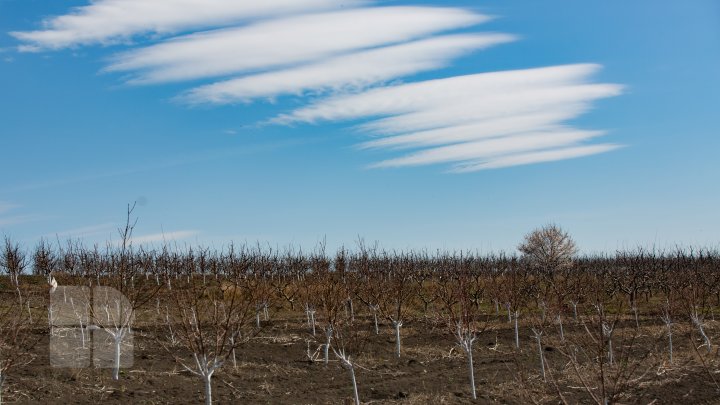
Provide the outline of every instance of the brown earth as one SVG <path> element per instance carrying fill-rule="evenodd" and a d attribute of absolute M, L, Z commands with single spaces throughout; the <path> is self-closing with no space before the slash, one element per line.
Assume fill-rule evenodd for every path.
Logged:
<path fill-rule="evenodd" d="M 584 376 L 589 386 L 594 386 L 591 368 L 574 370 L 567 360 L 552 344 L 556 329 L 546 331 L 545 355 L 552 375 L 545 384 L 540 376 L 537 347 L 529 327 L 523 325 L 520 332 L 522 351 L 514 351 L 514 336 L 511 325 L 499 318 L 491 329 L 481 333 L 474 346 L 474 366 L 478 399 L 472 401 L 469 388 L 466 358 L 447 329 L 425 320 L 408 321 L 402 329 L 403 352 L 400 360 L 394 357 L 395 340 L 390 325 L 383 324 L 379 335 L 370 334 L 362 354 L 355 361 L 360 400 L 369 404 L 485 404 L 562 403 L 561 394 L 567 403 L 595 403 L 577 376 Z M 2 399 L 9 403 L 88 404 L 108 403 L 161 404 L 203 403 L 203 384 L 199 378 L 182 370 L 156 340 L 154 330 L 139 328 L 134 330 L 134 365 L 121 371 L 120 381 L 112 381 L 110 369 L 70 369 L 49 367 L 49 330 L 37 329 L 33 332 L 38 341 L 32 363 L 10 370 Z M 352 389 L 348 372 L 333 358 L 327 367 L 320 361 L 311 362 L 307 357 L 308 343 L 313 354 L 320 344 L 321 336 L 314 340 L 301 315 L 287 317 L 274 314 L 273 319 L 264 323 L 262 332 L 237 350 L 237 367 L 230 361 L 213 377 L 213 398 L 215 403 L 270 404 L 352 404 Z M 663 328 L 657 320 L 644 320 L 641 335 L 629 350 L 653 347 L 647 358 L 632 376 L 618 402 L 631 404 L 720 404 L 718 354 L 705 355 L 691 348 L 690 343 L 700 345 L 690 326 L 678 326 L 675 335 L 675 365 L 670 368 L 665 360 Z M 579 326 L 567 325 L 566 336 L 581 338 L 586 332 Z M 718 325 L 708 321 L 708 330 L 717 336 Z M 620 327 L 634 328 L 634 321 L 628 320 Z M 371 327 L 368 319 L 363 319 L 369 331 Z"/>

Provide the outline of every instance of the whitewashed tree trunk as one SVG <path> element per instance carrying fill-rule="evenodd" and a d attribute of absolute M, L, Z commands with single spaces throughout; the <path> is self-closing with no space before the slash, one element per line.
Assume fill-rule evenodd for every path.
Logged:
<path fill-rule="evenodd" d="M 702 318 L 698 315 L 696 311 L 691 315 L 692 322 L 695 324 L 704 340 L 704 344 L 707 348 L 708 353 L 712 353 L 712 348 L 710 340 L 704 330 Z"/>
<path fill-rule="evenodd" d="M 515 310 L 514 317 L 514 326 L 515 338 L 516 348 L 520 349 L 519 338 L 519 333 L 518 322 L 519 312 Z"/>
<path fill-rule="evenodd" d="M 316 311 L 312 310 L 310 311 L 310 315 L 312 331 L 313 336 L 317 335 L 316 334 L 316 324 L 314 316 L 315 312 Z"/>
<path fill-rule="evenodd" d="M 360 405 L 359 395 L 357 385 L 356 377 L 354 369 L 354 366 L 351 361 L 349 355 L 348 357 L 342 349 L 339 353 L 337 350 L 333 349 L 333 351 L 340 361 L 342 366 L 349 371 L 351 377 L 351 381 L 353 386 L 354 400 L 354 405 Z"/>
<path fill-rule="evenodd" d="M 467 355 L 468 363 L 469 378 L 470 382 L 472 397 L 473 399 L 477 399 L 475 384 L 473 359 L 472 346 L 476 338 L 475 334 L 469 330 L 463 329 L 461 325 L 457 324 L 456 338 L 460 347 L 464 350 Z"/>
<path fill-rule="evenodd" d="M 212 388 L 211 381 L 212 373 L 211 373 L 206 376 L 204 376 L 205 398 L 205 404 L 207 405 L 211 405 L 212 403 Z"/>
<path fill-rule="evenodd" d="M 212 405 L 212 389 L 211 378 L 215 371 L 222 366 L 223 362 L 215 358 L 209 361 L 206 356 L 194 353 L 194 357 L 196 364 L 197 370 L 192 369 L 186 365 L 181 363 L 182 366 L 188 371 L 198 376 L 203 380 L 205 392 L 205 405 Z"/>
<path fill-rule="evenodd" d="M 560 338 L 563 343 L 565 341 L 564 336 L 564 331 L 561 314 L 558 314 L 557 319 L 559 324 Z"/>
<path fill-rule="evenodd" d="M 112 377 L 114 381 L 119 381 L 119 375 L 121 355 L 121 346 L 122 340 L 126 332 L 124 328 L 119 331 L 110 334 L 114 337 L 114 347 L 113 370 Z"/>
<path fill-rule="evenodd" d="M 399 359 L 401 356 L 401 344 L 400 329 L 404 322 L 400 321 L 393 321 L 393 325 L 395 330 L 396 342 L 396 355 Z"/>
<path fill-rule="evenodd" d="M 614 364 L 614 357 L 612 339 L 613 329 L 614 331 L 614 326 L 612 327 L 604 323 L 603 322 L 602 328 L 604 337 L 606 337 L 608 341 L 608 357 L 609 363 L 610 365 Z"/>
<path fill-rule="evenodd" d="M 533 329 L 534 336 L 536 339 L 538 346 L 540 362 L 541 374 L 543 378 L 543 381 L 546 381 L 545 367 L 544 362 L 544 357 L 542 345 L 541 340 L 542 332 L 537 330 Z"/>
<path fill-rule="evenodd" d="M 661 317 L 667 328 L 668 340 L 669 362 L 672 366 L 673 363 L 673 353 L 672 330 L 672 321 L 669 314 L 667 310 Z"/>
<path fill-rule="evenodd" d="M 4 373 L 0 371 L 0 404 L 4 403 L 3 402 L 3 396 L 2 398 L 3 392 L 5 379 L 6 377 Z"/>
<path fill-rule="evenodd" d="M 327 366 L 329 361 L 329 350 L 330 348 L 333 331 L 332 325 L 328 325 L 325 330 L 326 338 L 326 342 L 324 346 L 324 362 L 325 366 Z"/>

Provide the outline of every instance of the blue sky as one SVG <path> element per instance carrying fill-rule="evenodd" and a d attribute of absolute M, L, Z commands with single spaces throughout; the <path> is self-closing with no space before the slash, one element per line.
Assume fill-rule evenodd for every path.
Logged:
<path fill-rule="evenodd" d="M 138 200 L 136 242 L 223 245 L 230 241 L 310 248 L 325 237 L 329 248 L 352 245 L 360 237 L 388 248 L 501 250 L 512 251 L 526 232 L 553 221 L 569 231 L 585 253 L 640 246 L 718 246 L 720 192 L 715 184 L 720 175 L 717 109 L 720 103 L 720 3 L 710 0 L 686 2 L 649 0 L 589 2 L 566 1 L 381 1 L 279 0 L 252 2 L 223 0 L 147 1 L 132 0 L 54 1 L 0 0 L 0 140 L 0 232 L 31 246 L 43 238 L 82 238 L 87 244 L 116 240 L 127 203 Z"/>

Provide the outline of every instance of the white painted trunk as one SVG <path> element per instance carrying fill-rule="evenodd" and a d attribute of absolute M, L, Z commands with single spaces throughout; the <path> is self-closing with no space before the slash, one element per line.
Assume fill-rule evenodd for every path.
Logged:
<path fill-rule="evenodd" d="M 333 330 L 331 326 L 328 326 L 325 331 L 326 335 L 326 343 L 324 346 L 324 362 L 325 366 L 327 366 L 329 361 L 329 350 L 331 343 L 331 341 Z"/>
<path fill-rule="evenodd" d="M 113 380 L 118 381 L 119 379 L 120 362 L 122 334 L 118 332 L 114 340 L 114 357 L 113 374 L 112 376 Z"/>
<path fill-rule="evenodd" d="M 212 403 L 212 393 L 211 378 L 212 374 L 208 374 L 210 375 L 203 376 L 205 389 L 205 404 L 207 405 L 211 405 Z"/>
<path fill-rule="evenodd" d="M 354 370 L 354 366 L 353 368 L 352 365 L 348 368 L 350 373 L 353 386 L 354 396 L 355 405 L 360 405 L 360 403 L 357 385 L 356 378 Z"/>
<path fill-rule="evenodd" d="M 470 343 L 466 349 L 466 350 L 468 358 L 468 363 L 470 382 L 472 394 L 472 399 L 477 399 L 475 384 L 474 375 L 473 357 L 471 344 Z"/>
<path fill-rule="evenodd" d="M 536 334 L 536 338 L 538 345 L 539 354 L 540 360 L 541 375 L 542 375 L 544 381 L 546 381 L 546 376 L 545 372 L 544 361 L 543 350 L 541 342 L 541 336 Z"/>
<path fill-rule="evenodd" d="M 557 318 L 558 319 L 560 334 L 560 338 L 564 343 L 564 330 L 562 320 L 560 313 Z"/>
<path fill-rule="evenodd" d="M 396 341 L 396 355 L 399 359 L 401 356 L 401 344 L 400 329 L 402 325 L 402 321 L 394 321 L 393 324 L 395 329 Z"/>

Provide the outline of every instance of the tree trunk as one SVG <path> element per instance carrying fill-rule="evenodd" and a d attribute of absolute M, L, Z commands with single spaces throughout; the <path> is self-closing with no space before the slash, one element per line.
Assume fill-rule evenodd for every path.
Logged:
<path fill-rule="evenodd" d="M 538 345 L 540 361 L 541 371 L 542 376 L 544 381 L 546 381 L 545 369 L 544 362 L 543 351 L 541 341 L 541 336 L 536 334 L 536 337 Z"/>
<path fill-rule="evenodd" d="M 121 348 L 122 334 L 118 333 L 114 340 L 114 362 L 112 378 L 113 380 L 118 381 L 119 379 L 120 362 Z"/>
<path fill-rule="evenodd" d="M 353 384 L 354 397 L 355 405 L 360 405 L 360 403 L 357 385 L 356 378 L 354 370 L 354 366 L 353 368 L 352 365 L 349 367 L 349 371 L 351 375 L 352 384 Z"/>
<path fill-rule="evenodd" d="M 399 359 L 401 356 L 401 346 L 400 329 L 401 325 L 402 327 L 402 322 L 400 321 L 393 321 L 393 324 L 395 328 L 396 342 L 396 355 Z"/>
<path fill-rule="evenodd" d="M 333 331 L 332 326 L 328 325 L 326 329 L 326 343 L 324 346 L 324 362 L 325 366 L 327 366 L 329 361 L 329 350 Z"/>
<path fill-rule="evenodd" d="M 212 374 L 203 377 L 204 381 L 205 389 L 205 404 L 207 405 L 211 405 L 212 403 L 212 397 L 211 378 Z"/>
<path fill-rule="evenodd" d="M 669 361 L 672 366 L 673 363 L 673 352 L 672 333 L 671 327 L 668 323 L 668 327 L 669 347 Z"/>
<path fill-rule="evenodd" d="M 472 393 L 472 397 L 473 399 L 477 399 L 476 392 L 474 376 L 473 357 L 472 350 L 472 346 L 470 345 L 466 349 L 466 350 L 468 357 L 468 362 L 470 382 Z"/>

